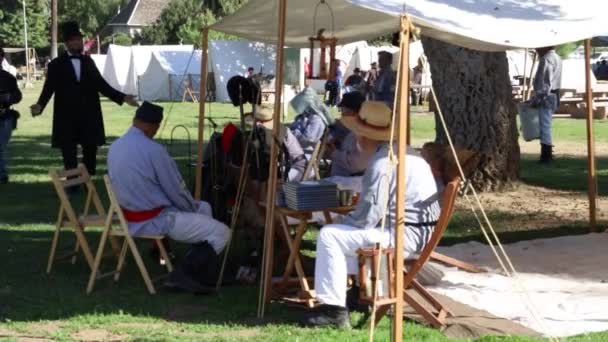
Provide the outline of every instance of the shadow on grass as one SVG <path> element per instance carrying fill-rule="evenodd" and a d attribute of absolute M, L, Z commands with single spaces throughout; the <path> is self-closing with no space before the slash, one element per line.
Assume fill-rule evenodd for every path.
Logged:
<path fill-rule="evenodd" d="M 537 161 L 538 156 L 522 154 L 521 163 L 521 180 L 527 184 L 544 187 L 557 190 L 587 192 L 588 187 L 587 178 L 587 161 L 586 157 L 556 157 L 551 164 L 539 164 Z M 596 159 L 596 164 L 598 183 L 598 193 L 601 195 L 608 195 L 608 187 L 602 185 L 608 185 L 608 157 L 600 157 Z"/>
<path fill-rule="evenodd" d="M 169 321 L 184 322 L 201 322 L 217 324 L 234 324 L 250 326 L 280 323 L 292 323 L 298 311 L 285 306 L 272 304 L 269 316 L 263 320 L 257 320 L 256 315 L 258 288 L 250 286 L 225 286 L 217 295 L 201 296 L 168 291 L 157 285 L 158 295 L 149 295 L 131 256 L 127 256 L 127 263 L 118 283 L 114 283 L 111 277 L 97 281 L 92 295 L 86 295 L 85 291 L 90 271 L 81 255 L 75 265 L 68 262 L 59 262 L 54 265 L 51 275 L 46 275 L 46 263 L 53 233 L 49 228 L 42 230 L 0 230 L 0 256 L 3 261 L 3 271 L 0 277 L 0 321 L 10 320 L 15 322 L 43 320 L 56 320 L 89 314 L 99 315 L 122 314 L 136 316 L 151 316 Z M 162 274 L 163 270 L 160 266 L 154 264 L 148 256 L 148 244 L 139 244 L 139 250 L 149 271 L 152 276 Z M 73 233 L 61 233 L 58 256 L 64 254 L 72 249 L 74 241 Z M 97 249 L 99 232 L 90 231 L 86 234 L 92 249 Z M 108 271 L 115 266 L 115 262 L 111 257 L 102 262 L 102 271 Z M 176 246 L 179 251 L 186 246 Z"/>

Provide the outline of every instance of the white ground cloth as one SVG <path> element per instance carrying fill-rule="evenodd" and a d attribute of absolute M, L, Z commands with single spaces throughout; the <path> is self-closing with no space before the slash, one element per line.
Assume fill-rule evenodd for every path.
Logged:
<path fill-rule="evenodd" d="M 441 283 L 432 290 L 479 309 L 485 310 L 497 316 L 510 319 L 542 333 L 554 336 L 569 336 L 583 333 L 608 330 L 608 233 L 584 235 L 526 241 L 504 246 L 520 276 L 520 281 L 529 293 L 540 316 L 544 318 L 545 332 L 538 326 L 524 305 L 511 280 L 504 276 L 496 259 L 488 246 L 475 242 L 439 248 L 438 252 L 472 263 L 478 266 L 490 268 L 492 272 L 484 274 L 472 274 L 452 269 L 445 269 L 446 274 Z"/>

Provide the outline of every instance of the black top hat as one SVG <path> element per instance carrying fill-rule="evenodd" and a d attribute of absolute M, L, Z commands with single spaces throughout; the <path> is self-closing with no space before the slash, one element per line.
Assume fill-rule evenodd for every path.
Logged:
<path fill-rule="evenodd" d="M 135 119 L 148 123 L 153 124 L 160 124 L 163 119 L 163 107 L 158 106 L 147 101 L 144 101 L 141 105 L 136 112 Z"/>
<path fill-rule="evenodd" d="M 80 38 L 83 36 L 80 30 L 79 25 L 77 22 L 73 21 L 69 21 L 67 22 L 66 22 L 62 25 L 63 41 L 66 42 L 71 39 L 76 37 Z"/>

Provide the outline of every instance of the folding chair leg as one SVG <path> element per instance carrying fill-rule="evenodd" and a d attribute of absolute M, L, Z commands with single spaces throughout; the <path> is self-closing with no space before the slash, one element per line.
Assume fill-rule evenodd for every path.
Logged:
<path fill-rule="evenodd" d="M 55 257 L 60 232 L 60 228 L 61 227 L 57 226 L 53 237 L 51 248 L 47 265 L 47 271 L 46 269 L 47 274 L 50 274 Z"/>
<path fill-rule="evenodd" d="M 413 307 L 416 312 L 423 316 L 424 319 L 435 328 L 439 329 L 445 326 L 445 322 L 437 317 L 431 312 L 426 309 L 425 307 L 412 297 L 404 290 L 403 296 L 405 302 Z"/>
<path fill-rule="evenodd" d="M 109 229 L 104 229 L 100 240 L 98 249 L 96 254 L 92 271 L 89 280 L 86 292 L 89 294 L 92 292 L 97 276 L 101 261 L 103 257 L 105 246 L 109 233 Z"/>
<path fill-rule="evenodd" d="M 123 266 L 124 268 L 124 263 L 126 256 L 128 245 L 127 238 L 125 237 L 123 241 L 122 249 L 121 250 L 116 269 L 116 272 L 114 276 L 114 281 L 118 283 L 120 276 Z"/>
<path fill-rule="evenodd" d="M 85 257 L 85 259 L 91 270 L 93 268 L 94 260 L 93 254 L 92 253 L 90 249 L 82 228 L 81 227 L 77 227 L 75 228 L 75 232 L 77 239 L 77 248 L 79 244 L 81 249 L 82 247 L 82 251 Z"/>
<path fill-rule="evenodd" d="M 141 257 L 134 242 L 131 238 L 127 237 L 124 239 L 126 239 L 131 250 L 131 252 L 134 258 L 146 285 L 150 294 L 155 294 L 156 292 L 151 279 L 149 275 Z"/>
<path fill-rule="evenodd" d="M 73 255 L 74 254 L 71 259 L 71 264 L 74 265 L 76 264 L 77 259 L 77 255 L 80 249 L 80 243 L 79 245 L 78 240 L 76 240 L 75 245 L 74 251 Z"/>
<path fill-rule="evenodd" d="M 411 281 L 411 287 L 425 300 L 432 305 L 434 309 L 440 313 L 445 312 L 449 316 L 453 316 L 452 312 L 446 307 L 441 303 L 416 280 Z"/>
<path fill-rule="evenodd" d="M 391 307 L 391 305 L 383 305 L 378 308 L 377 309 L 375 317 L 375 321 L 374 323 L 376 327 L 382 319 L 388 312 Z"/>
<path fill-rule="evenodd" d="M 155 242 L 159 249 L 161 257 L 165 260 L 166 267 L 168 272 L 173 272 L 173 266 L 171 261 L 162 241 L 163 240 L 157 239 L 155 239 Z"/>

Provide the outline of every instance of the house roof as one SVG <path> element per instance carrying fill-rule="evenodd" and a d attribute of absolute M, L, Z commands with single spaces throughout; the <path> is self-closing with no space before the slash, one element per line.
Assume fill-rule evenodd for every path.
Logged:
<path fill-rule="evenodd" d="M 109 23 L 108 25 L 113 26 L 148 26 L 154 24 L 161 14 L 164 9 L 170 2 L 166 0 L 131 0 Z"/>

